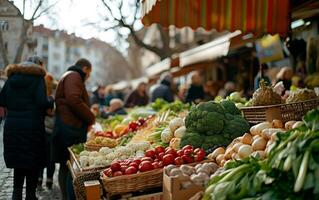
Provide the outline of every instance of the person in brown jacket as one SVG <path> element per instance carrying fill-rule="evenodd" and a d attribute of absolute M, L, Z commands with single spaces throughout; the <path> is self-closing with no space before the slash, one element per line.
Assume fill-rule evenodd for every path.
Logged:
<path fill-rule="evenodd" d="M 92 65 L 87 59 L 81 59 L 76 62 L 74 66 L 69 67 L 66 73 L 62 77 L 57 86 L 55 102 L 56 102 L 56 120 L 54 130 L 54 136 L 53 143 L 54 151 L 53 155 L 55 162 L 60 163 L 59 176 L 59 183 L 62 195 L 62 199 L 73 199 L 72 197 L 73 191 L 67 191 L 67 179 L 69 172 L 66 163 L 69 157 L 69 154 L 67 148 L 75 144 L 86 142 L 88 128 L 95 122 L 95 116 L 91 111 L 89 105 L 89 99 L 87 91 L 85 87 L 85 82 L 89 77 L 92 70 Z"/>

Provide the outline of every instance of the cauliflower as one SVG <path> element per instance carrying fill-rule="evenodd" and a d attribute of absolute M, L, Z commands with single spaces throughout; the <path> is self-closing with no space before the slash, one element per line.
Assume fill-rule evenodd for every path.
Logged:
<path fill-rule="evenodd" d="M 169 143 L 172 138 L 173 138 L 173 134 L 169 128 L 167 128 L 163 130 L 161 134 L 161 138 L 162 142 L 167 143 Z"/>
<path fill-rule="evenodd" d="M 181 126 L 181 127 L 177 129 L 174 133 L 174 137 L 178 138 L 182 138 L 185 134 L 186 130 L 186 127 L 185 126 Z"/>
<path fill-rule="evenodd" d="M 94 160 L 93 166 L 96 167 L 100 166 L 104 166 L 103 163 L 105 159 L 103 156 L 97 156 L 99 157 L 95 157 Z"/>
<path fill-rule="evenodd" d="M 184 120 L 181 118 L 174 118 L 174 119 L 170 121 L 169 126 L 171 132 L 174 133 L 179 127 L 184 126 Z"/>
<path fill-rule="evenodd" d="M 145 155 L 144 151 L 143 150 L 139 150 L 137 151 L 136 152 L 136 157 L 144 157 Z"/>
<path fill-rule="evenodd" d="M 101 153 L 105 155 L 109 153 L 113 152 L 113 150 L 111 148 L 107 147 L 103 147 L 98 151 Z"/>
<path fill-rule="evenodd" d="M 132 154 L 133 154 L 133 150 L 131 148 L 125 147 L 120 147 L 115 151 L 120 155 L 124 155 L 128 156 Z"/>
<path fill-rule="evenodd" d="M 85 150 L 83 151 L 79 154 L 80 158 L 82 156 L 89 156 L 90 154 L 90 152 Z"/>
<path fill-rule="evenodd" d="M 127 147 L 131 148 L 133 151 L 137 151 L 140 150 L 145 151 L 150 148 L 150 143 L 145 141 L 145 142 L 132 143 L 130 146 Z"/>
<path fill-rule="evenodd" d="M 79 162 L 80 160 L 80 164 L 82 167 L 86 167 L 89 166 L 89 157 L 85 155 L 81 155 L 83 156 L 80 156 Z"/>

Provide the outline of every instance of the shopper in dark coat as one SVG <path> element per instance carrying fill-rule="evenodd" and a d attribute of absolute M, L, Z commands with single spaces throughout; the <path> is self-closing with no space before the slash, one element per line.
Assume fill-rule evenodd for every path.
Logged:
<path fill-rule="evenodd" d="M 173 80 L 171 74 L 163 74 L 160 80 L 160 84 L 155 86 L 154 90 L 152 91 L 151 92 L 151 102 L 153 102 L 157 99 L 159 98 L 164 100 L 168 102 L 172 102 L 174 101 L 174 97 L 173 92 L 171 88 Z"/>
<path fill-rule="evenodd" d="M 44 69 L 41 66 L 31 62 L 24 62 L 24 63 L 9 65 L 6 70 L 8 78 L 0 94 L 0 105 L 7 109 L 7 114 L 4 129 L 4 136 L 3 140 L 4 144 L 4 157 L 7 168 L 14 168 L 14 184 L 13 199 L 21 200 L 24 180 L 26 177 L 26 200 L 32 200 L 36 199 L 36 193 L 37 181 L 39 170 L 45 165 L 45 130 L 44 121 L 46 109 L 53 107 L 53 101 L 51 101 L 47 98 L 44 77 L 46 73 Z"/>
<path fill-rule="evenodd" d="M 149 98 L 146 92 L 146 83 L 142 82 L 143 83 L 140 83 L 134 91 L 130 93 L 126 100 L 125 105 L 125 107 L 131 107 L 140 106 L 144 106 L 148 104 Z"/>
<path fill-rule="evenodd" d="M 55 122 L 53 143 L 54 151 L 54 161 L 60 164 L 59 175 L 59 183 L 63 200 L 72 198 L 72 191 L 67 191 L 67 178 L 70 174 L 66 164 L 69 157 L 69 154 L 67 148 L 75 144 L 81 143 L 85 142 L 89 126 L 93 125 L 95 118 L 94 114 L 91 111 L 89 105 L 89 99 L 87 91 L 85 87 L 85 82 L 89 77 L 92 70 L 92 65 L 87 59 L 81 59 L 76 62 L 74 66 L 69 67 L 66 73 L 62 77 L 57 87 L 55 99 L 56 103 L 56 122 Z"/>
<path fill-rule="evenodd" d="M 187 92 L 185 100 L 186 103 L 198 103 L 204 100 L 205 96 L 205 94 L 201 79 L 200 75 L 198 72 L 194 72 L 191 76 L 191 80 L 192 82 L 190 87 Z"/>

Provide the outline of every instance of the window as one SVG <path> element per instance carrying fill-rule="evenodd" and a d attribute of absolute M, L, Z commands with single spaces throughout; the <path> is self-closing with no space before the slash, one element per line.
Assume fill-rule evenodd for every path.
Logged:
<path fill-rule="evenodd" d="M 4 48 L 7 53 L 8 53 L 8 43 L 6 41 L 4 44 Z"/>
<path fill-rule="evenodd" d="M 48 51 L 48 44 L 43 44 L 43 51 Z"/>
<path fill-rule="evenodd" d="M 53 57 L 55 60 L 59 60 L 60 58 L 60 54 L 55 52 L 53 55 Z"/>
<path fill-rule="evenodd" d="M 6 21 L 0 21 L 0 27 L 1 31 L 8 31 L 9 29 L 9 23 Z"/>

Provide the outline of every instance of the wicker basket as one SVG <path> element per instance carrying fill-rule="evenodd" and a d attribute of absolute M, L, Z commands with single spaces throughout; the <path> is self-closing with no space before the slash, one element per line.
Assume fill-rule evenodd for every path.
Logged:
<path fill-rule="evenodd" d="M 82 167 L 79 162 L 78 160 L 78 156 L 74 154 L 74 152 L 70 149 L 72 148 L 68 148 L 68 150 L 70 154 L 69 164 L 68 165 L 70 169 L 74 175 L 74 176 L 78 176 L 78 175 L 83 173 L 86 172 L 99 172 L 109 166 L 97 167 Z"/>
<path fill-rule="evenodd" d="M 308 111 L 316 108 L 319 107 L 319 99 L 312 99 L 314 100 L 309 100 L 301 102 L 285 104 L 272 105 L 268 106 L 263 106 L 249 107 L 241 108 L 241 112 L 242 111 L 244 116 L 249 123 L 255 124 L 266 121 L 271 121 L 275 119 L 282 120 L 280 121 L 286 122 L 292 120 L 300 120 Z"/>
<path fill-rule="evenodd" d="M 103 145 L 99 145 L 95 144 L 97 145 L 85 144 L 84 145 L 85 150 L 90 151 L 98 151 L 103 147 L 105 147 Z"/>
<path fill-rule="evenodd" d="M 114 195 L 119 194 L 127 193 L 137 191 L 148 189 L 150 188 L 161 187 L 163 182 L 163 169 L 155 169 L 155 170 L 129 175 L 114 177 L 111 178 L 107 177 L 102 173 L 101 174 L 101 178 L 105 191 L 109 193 L 110 196 Z"/>

